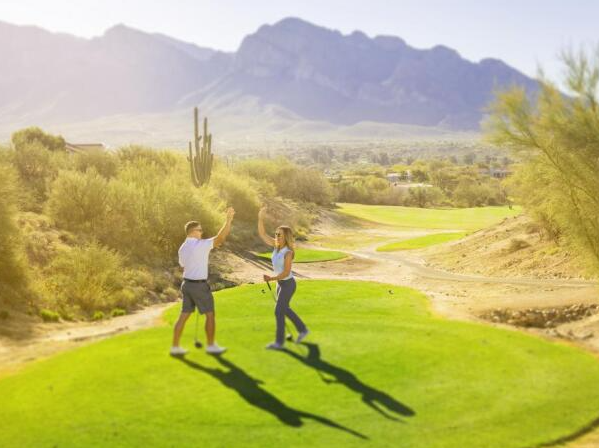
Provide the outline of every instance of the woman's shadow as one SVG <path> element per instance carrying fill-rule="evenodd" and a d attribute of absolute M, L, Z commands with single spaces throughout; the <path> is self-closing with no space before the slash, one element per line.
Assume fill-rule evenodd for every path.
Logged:
<path fill-rule="evenodd" d="M 214 358 L 227 370 L 206 367 L 183 357 L 177 357 L 175 358 L 195 369 L 208 374 L 221 382 L 224 386 L 237 392 L 245 401 L 254 406 L 272 414 L 284 424 L 295 427 L 301 427 L 303 424 L 302 418 L 307 418 L 318 422 L 326 426 L 340 430 L 362 439 L 367 439 L 367 437 L 349 428 L 343 426 L 327 418 L 310 413 L 298 410 L 290 407 L 262 387 L 263 381 L 253 378 L 240 368 L 230 361 L 221 356 Z"/>
<path fill-rule="evenodd" d="M 415 415 L 415 411 L 381 390 L 376 389 L 362 382 L 351 372 L 340 367 L 334 365 L 322 359 L 319 346 L 316 344 L 303 342 L 302 344 L 308 348 L 308 353 L 305 358 L 296 353 L 287 349 L 283 349 L 284 352 L 306 365 L 316 370 L 324 382 L 328 384 L 339 383 L 361 395 L 362 401 L 367 405 L 385 417 L 392 420 L 400 420 L 389 413 L 392 413 L 398 416 L 409 417 Z M 330 375 L 332 379 L 325 378 L 323 373 Z"/>

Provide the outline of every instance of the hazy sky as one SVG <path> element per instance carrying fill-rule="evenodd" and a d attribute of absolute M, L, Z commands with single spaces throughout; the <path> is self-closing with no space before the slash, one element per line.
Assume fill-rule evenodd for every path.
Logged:
<path fill-rule="evenodd" d="M 465 58 L 476 61 L 488 56 L 499 58 L 530 75 L 534 75 L 540 63 L 552 77 L 559 77 L 558 51 L 568 46 L 599 45 L 599 1 L 593 0 L 312 0 L 29 0 L 0 0 L 0 20 L 16 24 L 32 24 L 54 31 L 66 32 L 83 37 L 98 36 L 114 24 L 121 23 L 150 32 L 159 32 L 203 46 L 224 50 L 235 50 L 244 36 L 254 31 L 263 23 L 273 23 L 285 17 L 293 16 L 347 33 L 359 28 L 370 36 L 384 34 L 400 36 L 412 46 L 425 49 L 440 44 L 454 48 Z"/>

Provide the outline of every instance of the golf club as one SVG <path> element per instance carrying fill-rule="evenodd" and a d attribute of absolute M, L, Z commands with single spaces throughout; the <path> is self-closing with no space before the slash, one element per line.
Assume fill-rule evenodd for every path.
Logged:
<path fill-rule="evenodd" d="M 200 347 L 201 349 L 203 345 L 202 344 L 198 339 L 198 326 L 199 314 L 199 310 L 196 310 L 195 332 L 194 337 L 194 346 L 199 349 Z"/>
<path fill-rule="evenodd" d="M 290 341 L 294 341 L 293 335 L 289 328 L 288 323 L 287 325 L 287 321 L 285 318 L 285 328 L 287 336 L 286 335 L 286 340 Z M 277 300 L 273 290 L 269 282 L 267 280 L 266 283 L 270 292 L 274 302 L 277 303 Z"/>

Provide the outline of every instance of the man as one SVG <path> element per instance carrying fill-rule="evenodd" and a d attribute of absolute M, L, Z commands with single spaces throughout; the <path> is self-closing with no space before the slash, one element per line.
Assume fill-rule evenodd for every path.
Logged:
<path fill-rule="evenodd" d="M 183 297 L 182 311 L 174 328 L 173 341 L 169 354 L 181 356 L 188 352 L 179 345 L 182 332 L 188 319 L 196 307 L 200 313 L 206 315 L 205 326 L 207 345 L 206 352 L 212 354 L 222 354 L 227 348 L 217 346 L 214 339 L 215 328 L 214 300 L 208 282 L 208 271 L 209 253 L 214 247 L 218 247 L 224 243 L 230 231 L 233 218 L 235 213 L 233 208 L 228 208 L 226 222 L 219 231 L 216 237 L 208 239 L 202 239 L 202 227 L 198 221 L 190 221 L 185 225 L 186 239 L 179 249 L 179 263 L 184 270 L 181 290 Z"/>

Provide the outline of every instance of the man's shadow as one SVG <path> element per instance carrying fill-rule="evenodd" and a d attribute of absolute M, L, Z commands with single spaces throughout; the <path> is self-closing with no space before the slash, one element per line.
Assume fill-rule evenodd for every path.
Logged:
<path fill-rule="evenodd" d="M 328 384 L 337 383 L 341 384 L 360 395 L 363 402 L 370 407 L 385 417 L 392 420 L 399 420 L 389 413 L 392 413 L 398 416 L 409 417 L 415 415 L 415 411 L 381 390 L 376 389 L 362 382 L 351 372 L 340 367 L 334 365 L 322 359 L 319 346 L 316 344 L 303 342 L 302 344 L 308 348 L 308 353 L 305 358 L 296 353 L 287 349 L 283 349 L 284 352 L 306 365 L 316 370 L 324 382 Z M 332 379 L 326 378 L 323 373 L 330 375 Z"/>
<path fill-rule="evenodd" d="M 292 408 L 288 406 L 271 393 L 261 387 L 263 381 L 254 378 L 230 361 L 221 356 L 214 357 L 227 370 L 206 367 L 182 357 L 175 358 L 195 369 L 208 374 L 219 381 L 226 387 L 235 391 L 248 403 L 272 414 L 284 424 L 294 427 L 301 427 L 304 423 L 301 418 L 311 419 L 326 426 L 340 430 L 362 439 L 367 439 L 367 437 L 354 430 L 345 427 L 327 418 Z"/>

